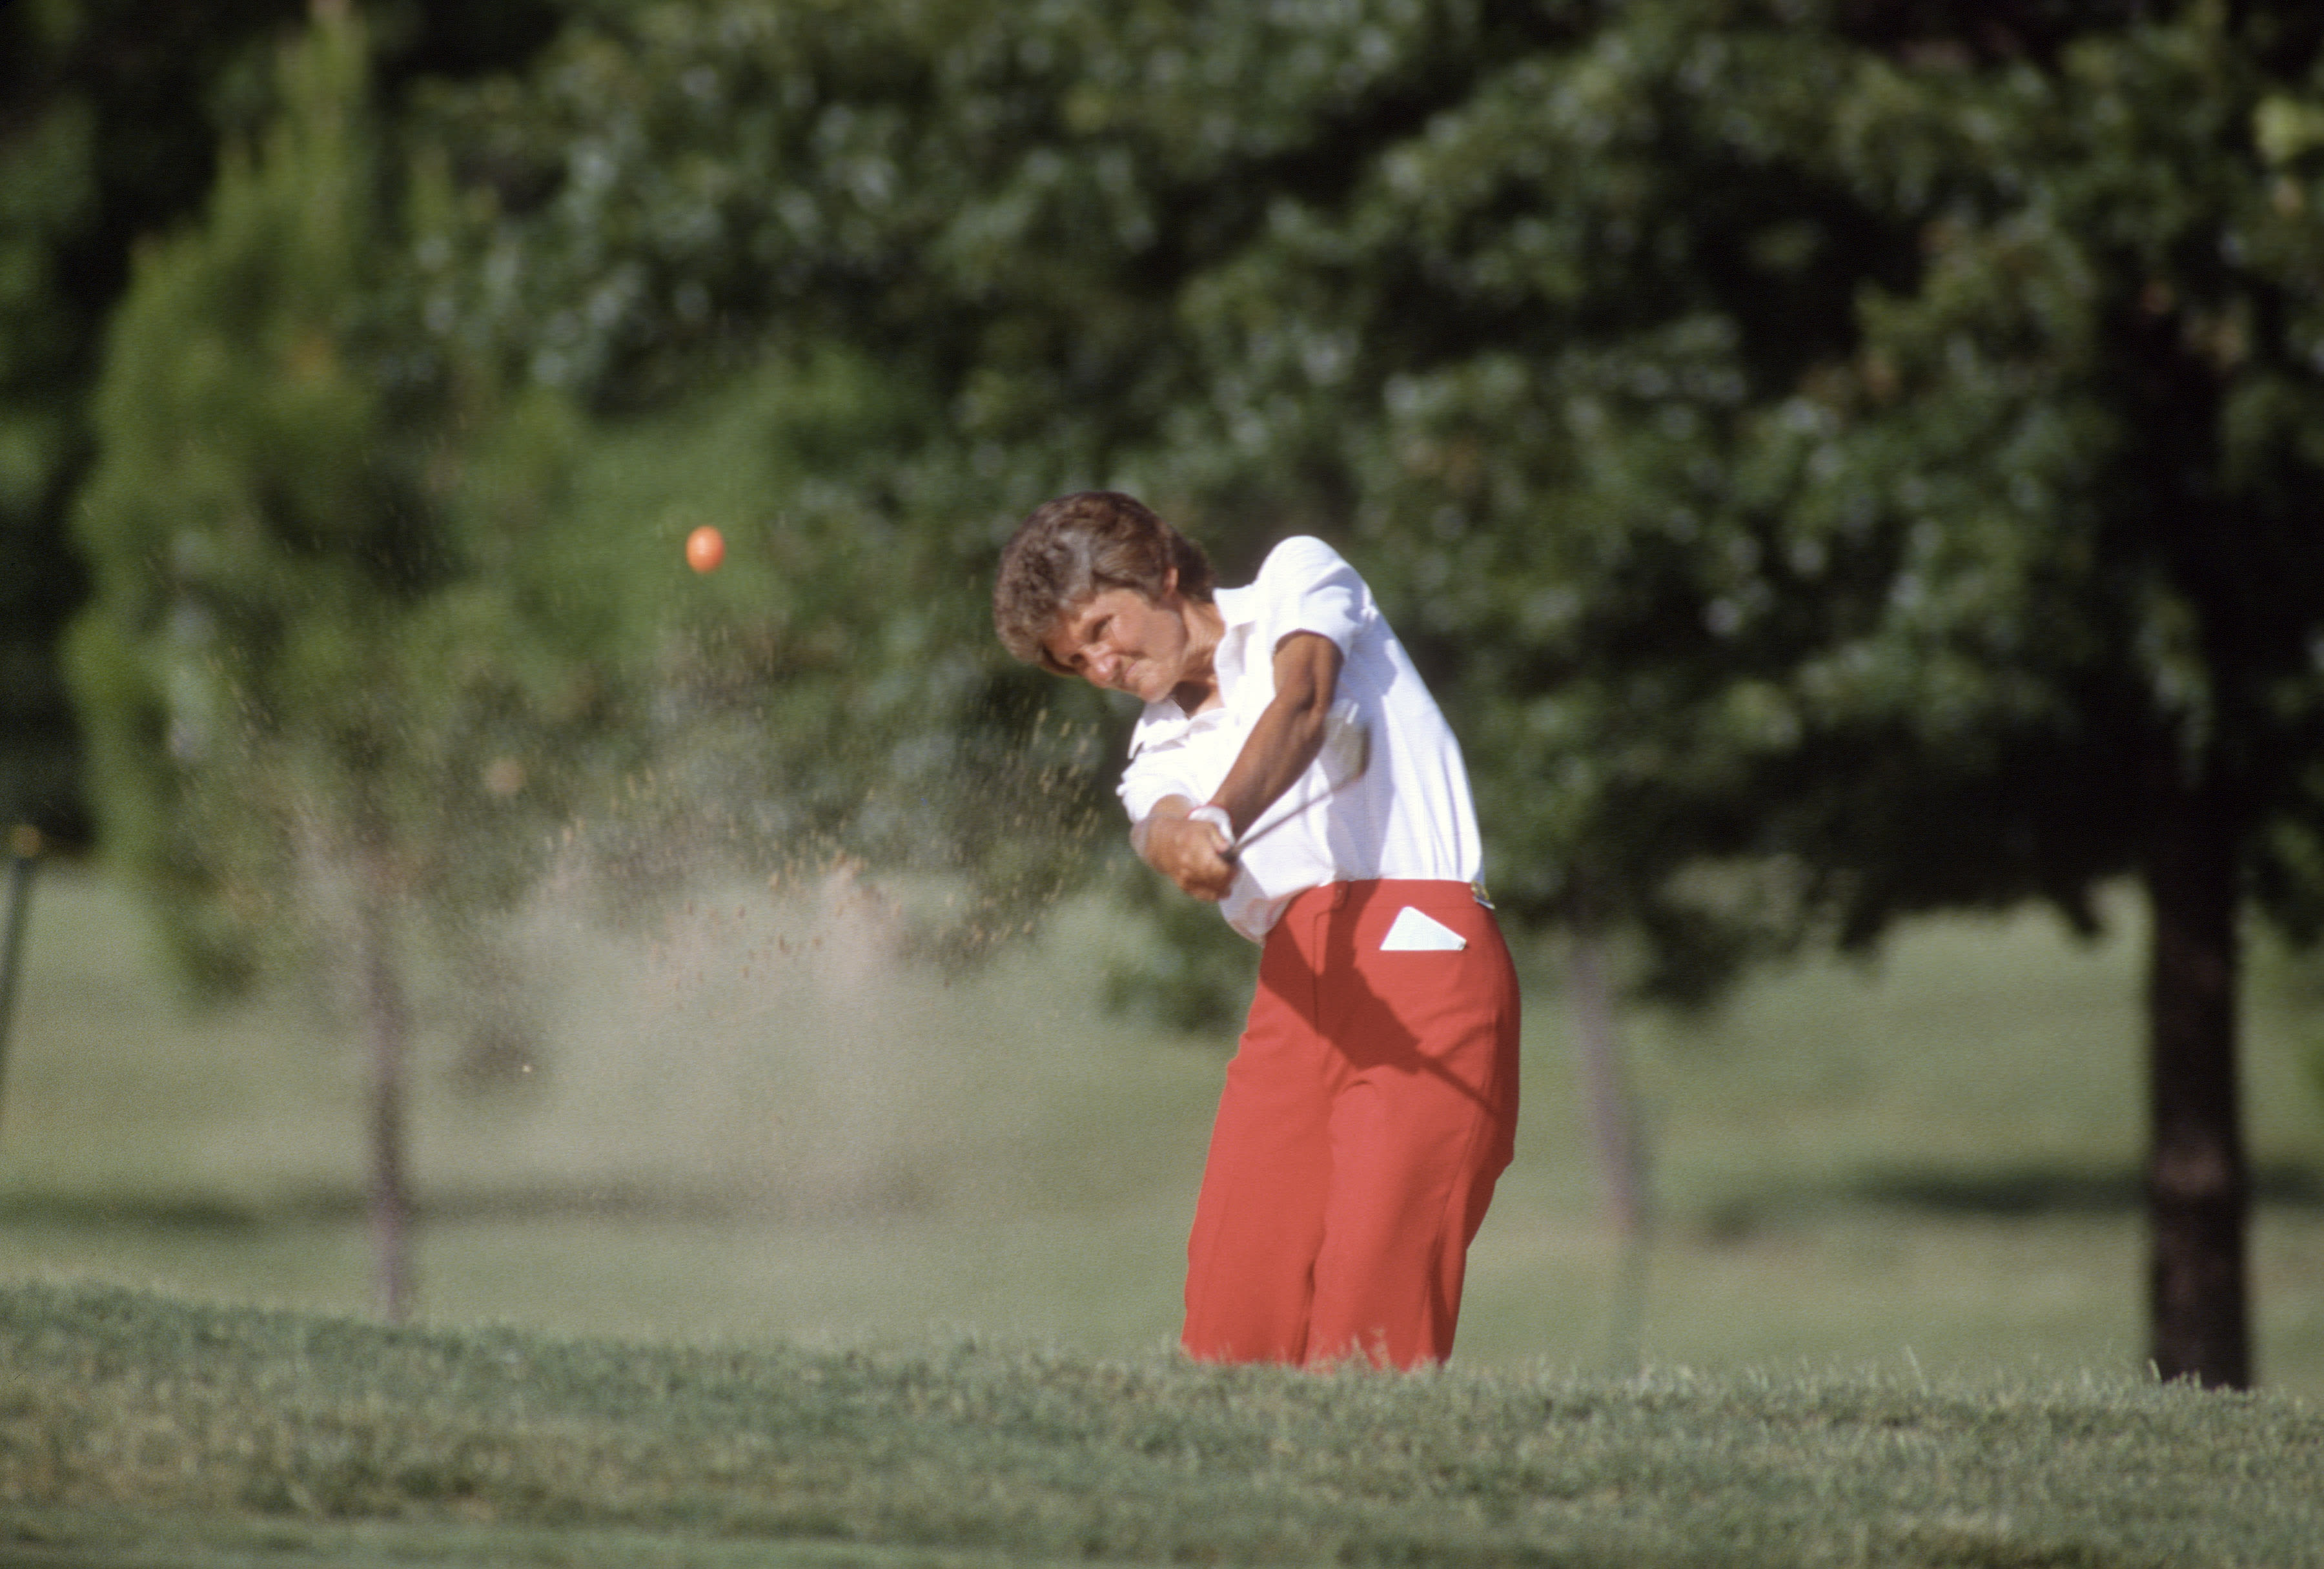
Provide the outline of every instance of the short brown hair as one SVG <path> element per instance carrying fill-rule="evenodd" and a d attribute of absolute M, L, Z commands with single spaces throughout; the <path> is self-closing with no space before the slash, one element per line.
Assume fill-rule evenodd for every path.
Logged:
<path fill-rule="evenodd" d="M 1117 492 L 1082 492 L 1047 503 L 1024 520 L 1003 549 L 994 588 L 994 625 L 1001 641 L 1017 658 L 1064 674 L 1048 656 L 1043 641 L 1065 617 L 1092 597 L 1109 588 L 1130 588 L 1152 602 L 1162 598 L 1175 568 L 1176 590 L 1190 598 L 1208 603 L 1213 596 L 1215 575 L 1204 550 L 1134 498 Z"/>

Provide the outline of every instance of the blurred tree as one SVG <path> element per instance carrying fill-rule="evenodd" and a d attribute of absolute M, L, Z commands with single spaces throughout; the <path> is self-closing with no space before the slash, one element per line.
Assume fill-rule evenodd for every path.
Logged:
<path fill-rule="evenodd" d="M 107 854 L 154 886 L 188 970 L 217 988 L 244 983 L 272 957 L 344 975 L 358 1004 L 371 1053 L 373 1191 L 382 1308 L 393 1316 L 407 1306 L 403 1109 L 412 1013 L 411 947 L 429 917 L 452 948 L 473 941 L 466 918 L 517 899 L 547 862 L 551 832 L 573 810 L 565 761 L 609 727 L 586 653 L 548 634 L 517 564 L 570 450 L 571 421 L 552 394 L 503 401 L 487 379 L 414 381 L 384 273 L 398 247 L 373 139 L 363 29 L 342 10 L 318 7 L 315 25 L 281 60 L 281 108 L 253 152 L 231 146 L 201 223 L 143 250 L 114 331 L 95 410 L 99 453 L 77 520 L 97 592 L 71 634 L 71 670 L 88 725 Z M 447 425 L 464 433 L 456 456 L 441 437 Z"/>
<path fill-rule="evenodd" d="M 272 46 L 306 11 L 305 0 L 236 0 L 190 6 L 170 0 L 27 0 L 0 6 L 0 822 L 32 821 L 69 843 L 88 838 L 78 734 L 59 662 L 59 638 L 90 589 L 85 566 L 69 536 L 68 504 L 91 461 L 92 439 L 87 407 L 100 356 L 102 323 L 126 287 L 134 244 L 189 217 L 209 187 L 220 133 L 247 134 L 266 110 Z M 549 37 L 561 9 L 557 0 L 405 0 L 370 7 L 384 79 L 392 89 L 419 76 L 458 76 L 516 64 Z"/>
<path fill-rule="evenodd" d="M 883 574 L 863 585 L 861 651 L 832 691 L 892 721 L 907 772 L 935 760 L 999 780 L 1044 712 L 1089 725 L 1102 709 L 1000 655 L 974 593 L 1027 498 L 1107 479 L 1204 507 L 1204 534 L 1233 573 L 1294 522 L 1327 527 L 1328 509 L 1311 505 L 1287 519 L 1262 489 L 1239 497 L 1218 483 L 1202 347 L 1180 325 L 1193 281 L 1265 228 L 1275 192 L 1336 189 L 1375 152 L 1457 97 L 1491 45 L 1468 5 L 1369 5 L 1335 22 L 1288 6 L 1236 14 L 1074 3 L 984 14 L 963 7 L 803 7 L 742 3 L 640 6 L 580 20 L 525 79 L 431 92 L 427 115 L 464 198 L 461 229 L 445 239 L 425 315 L 439 342 L 497 356 L 516 376 L 569 390 L 605 417 L 662 405 L 699 377 L 768 355 L 807 361 L 833 352 L 877 366 L 889 395 L 916 411 L 862 460 L 835 443 L 821 455 L 813 505 L 789 507 L 796 539 L 815 512 L 883 540 Z M 982 800 L 955 788 L 943 835 L 991 906 L 981 929 L 1014 932 L 1086 859 L 993 827 L 1005 785 Z M 1152 1001 L 1181 1022 L 1215 1022 L 1249 981 L 1247 945 L 1167 907 L 1148 912 L 1188 940 L 1157 945 L 1183 967 L 1116 976 L 1116 994 Z M 1084 766 L 1071 795 L 1103 801 L 1105 781 Z"/>
<path fill-rule="evenodd" d="M 2238 1386 L 2251 1378 L 2244 1242 L 2248 1195 L 2236 1100 L 2238 915 L 2251 906 L 2310 941 L 2324 890 L 2324 536 L 2311 512 L 2324 469 L 2324 225 L 2317 217 L 2318 29 L 2303 7 L 2193 5 L 2039 16 L 2046 30 L 1932 6 L 1863 29 L 1849 11 L 1678 5 L 1630 7 L 1572 46 L 1518 60 L 1386 160 L 1344 207 L 1288 212 L 1209 311 L 1221 365 L 1255 366 L 1250 405 L 1297 411 L 1268 461 L 1351 475 L 1359 529 L 1396 567 L 1416 626 L 1454 667 L 1504 863 L 1496 885 L 1527 911 L 1643 933 L 1655 990 L 1704 997 L 1750 955 L 1819 937 L 1860 949 L 1913 912 L 2046 899 L 2087 930 L 2104 881 L 2135 877 L 2148 900 L 2153 1358 L 2164 1375 Z M 1338 344 L 1358 363 L 1344 398 L 1318 386 L 1303 346 Z"/>
<path fill-rule="evenodd" d="M 930 421 L 921 398 L 861 355 L 829 348 L 803 361 L 775 353 L 747 371 L 715 376 L 664 409 L 595 420 L 565 468 L 556 515 L 530 543 L 527 568 L 562 639 L 587 648 L 623 730 L 598 738 L 596 778 L 575 823 L 576 857 L 616 919 L 659 914 L 662 899 L 725 875 L 798 884 L 851 864 L 943 893 L 914 906 L 905 939 L 926 957 L 964 964 L 1019 936 L 1083 869 L 1094 817 L 1093 715 L 993 678 L 967 636 L 956 569 L 881 505 L 882 478 L 924 438 Z M 702 578 L 684 568 L 681 542 L 701 525 L 718 528 L 727 546 L 724 565 Z"/>
<path fill-rule="evenodd" d="M 102 315 L 124 283 L 129 240 L 143 214 L 175 215 L 208 180 L 208 113 L 201 97 L 254 35 L 296 14 L 295 0 L 273 0 L 195 15 L 182 7 L 143 6 L 135 25 L 107 26 L 97 5 L 21 4 L 0 9 L 0 817 L 34 822 L 71 841 L 86 837 L 86 816 L 78 784 L 78 740 L 55 652 L 56 639 L 88 587 L 80 560 L 66 538 L 65 504 L 87 462 L 88 431 L 80 408 L 92 377 Z"/>
<path fill-rule="evenodd" d="M 1857 884 L 1835 906 L 1858 925 L 1870 910 L 2033 891 L 2077 911 L 2098 877 L 2130 873 L 2144 888 L 2152 928 L 2148 982 L 2153 1357 L 2166 1376 L 2240 1386 L 2252 1377 L 2244 1245 L 2250 1195 L 2239 1126 L 2237 1055 L 2243 914 L 2253 909 L 2307 944 L 2324 924 L 2324 534 L 2314 511 L 2324 472 L 2324 228 L 2318 20 L 2305 6 L 2186 6 L 2160 19 L 2068 37 L 2051 59 L 1863 82 L 1842 125 L 1842 166 L 1871 202 L 1923 222 L 1924 268 L 1915 289 L 1867 294 L 1853 394 L 1829 435 L 1769 446 L 1803 467 L 1794 516 L 1841 518 L 1871 493 L 1896 555 L 1883 628 L 1830 654 L 1886 646 L 1922 672 L 1867 708 L 1882 733 L 1911 725 L 1918 788 L 1889 791 L 1889 811 L 1821 812 L 1797 830 L 1803 844 Z M 1977 879 L 1912 867 L 1915 838 Z"/>
<path fill-rule="evenodd" d="M 779 727 L 783 748 L 743 745 L 748 781 L 697 774 L 699 799 L 777 803 L 782 831 L 896 867 L 966 874 L 970 905 L 918 937 L 933 951 L 961 959 L 1019 935 L 1086 864 L 1086 835 L 1103 789 L 1092 767 L 1071 761 L 1102 707 L 992 655 L 985 607 L 958 586 L 989 561 L 997 519 L 989 498 L 1033 485 L 992 483 L 995 464 L 1044 473 L 1094 449 L 1087 434 L 1008 446 L 960 418 L 964 377 L 1001 385 L 984 346 L 1009 336 L 1002 307 L 917 284 L 950 198 L 982 199 L 974 180 L 945 169 L 1021 152 L 1015 141 L 957 150 L 954 128 L 982 113 L 937 80 L 936 63 L 962 26 L 997 41 L 1003 20 L 890 7 L 660 6 L 608 10 L 571 27 L 549 62 L 522 80 L 435 88 L 410 128 L 459 191 L 452 225 L 419 241 L 423 319 L 439 353 L 492 358 L 517 381 L 572 392 L 610 439 L 643 430 L 668 454 L 687 420 L 756 431 L 761 462 L 663 463 L 632 509 L 718 521 L 737 546 L 695 625 L 643 594 L 668 689 L 688 727 L 653 744 L 699 748 L 723 718 L 742 737 Z M 1081 413 L 1091 423 L 1125 420 L 1120 410 L 1093 397 Z M 1090 275 L 1085 257 L 1065 255 L 1058 270 Z"/>
<path fill-rule="evenodd" d="M 1028 499 L 1088 482 L 1138 488 L 1218 542 L 1231 571 L 1286 531 L 1335 532 L 1374 576 L 1469 743 L 1502 892 L 1515 911 L 1635 943 L 1650 994 L 1706 1001 L 1754 958 L 1813 940 L 1861 949 L 1914 912 L 2045 900 L 2088 929 L 2102 883 L 2135 877 L 2152 908 L 2153 1359 L 2165 1374 L 2237 1385 L 2250 1376 L 2242 1242 L 2248 1200 L 2236 1106 L 2237 912 L 2251 906 L 2308 939 L 2324 905 L 2324 536 L 2305 512 L 2324 464 L 2319 202 L 2324 106 L 2312 7 L 2262 3 L 1868 6 L 1846 0 L 1653 0 L 1625 5 L 1407 0 L 1245 7 L 1061 0 L 998 14 L 904 4 L 820 7 L 696 0 L 579 20 L 526 79 L 430 97 L 464 201 L 427 314 L 434 333 L 604 411 L 649 405 L 735 355 L 843 347 L 935 411 L 845 488 L 926 569 L 898 568 L 915 638 L 853 669 L 868 691 L 936 669 L 1010 690 L 974 610 L 918 602 L 927 583 L 984 581 L 991 550 Z"/>

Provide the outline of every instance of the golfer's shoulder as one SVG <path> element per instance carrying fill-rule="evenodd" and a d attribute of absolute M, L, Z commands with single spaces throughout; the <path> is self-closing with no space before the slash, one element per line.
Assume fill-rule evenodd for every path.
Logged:
<path fill-rule="evenodd" d="M 1253 585 L 1269 596 L 1285 594 L 1296 595 L 1310 588 L 1337 580 L 1360 588 L 1363 582 L 1353 568 L 1328 543 L 1313 536 L 1298 535 L 1285 539 L 1271 549 L 1259 568 Z"/>

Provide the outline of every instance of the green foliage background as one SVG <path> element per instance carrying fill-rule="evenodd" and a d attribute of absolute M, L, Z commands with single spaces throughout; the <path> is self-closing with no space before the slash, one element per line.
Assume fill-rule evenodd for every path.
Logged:
<path fill-rule="evenodd" d="M 156 885 L 191 974 L 212 985 L 241 983 L 270 946 L 297 951 L 316 937 L 299 890 L 369 856 L 378 862 L 365 887 L 447 910 L 506 900 L 535 863 L 558 780 L 549 774 L 526 791 L 488 791 L 484 760 L 542 751 L 537 735 L 605 727 L 568 636 L 535 616 L 521 577 L 479 570 L 533 507 L 520 444 L 540 415 L 521 406 L 501 417 L 485 390 L 446 384 L 418 391 L 379 374 L 386 339 L 382 235 L 361 31 L 340 23 L 285 59 L 281 115 L 256 150 L 230 149 L 204 225 L 148 249 L 116 325 L 95 414 L 103 455 L 79 504 L 80 537 L 98 568 L 99 596 L 74 636 L 73 667 L 89 711 L 98 798 L 114 854 Z M 447 465 L 428 449 L 432 428 L 478 417 L 494 421 L 493 438 L 468 464 Z M 470 495 L 490 485 L 491 512 Z"/>
<path fill-rule="evenodd" d="M 963 800 L 933 783 L 1000 761 L 1045 708 L 1102 731 L 1105 715 L 1000 664 L 971 592 L 1028 500 L 1086 483 L 1135 487 L 1197 527 L 1233 571 L 1295 529 L 1333 535 L 1373 575 L 1470 741 L 1505 909 L 1637 935 L 1638 983 L 1674 1001 L 1708 1001 L 1753 956 L 1825 937 L 1861 946 L 1914 909 L 2044 898 L 2086 921 L 2099 881 L 2140 869 L 2163 774 L 2231 799 L 2249 891 L 2302 938 L 2317 920 L 2321 550 L 2303 509 L 2318 458 L 2315 35 L 2295 7 L 2190 5 L 2074 20 L 1675 0 L 1620 10 L 1444 0 L 1186 8 L 1078 1 L 1012 8 L 669 2 L 450 24 L 390 8 L 370 32 L 391 114 L 360 128 L 362 264 L 309 282 L 339 352 L 341 400 L 198 409 L 281 462 L 379 493 L 284 500 L 412 535 L 362 571 L 466 604 L 468 623 L 551 660 L 578 725 L 527 777 L 567 780 L 582 752 L 609 779 L 681 741 L 641 739 L 657 700 L 782 732 L 825 765 L 761 792 L 828 838 L 876 780 L 897 801 Z M 638 451 L 632 507 L 733 523 L 737 565 L 681 608 L 665 563 L 589 582 L 609 449 Z M 27 248 L 92 198 L 68 151 L 105 108 L 60 92 L 38 131 L 11 140 Z M 157 439 L 116 391 L 91 517 L 134 491 L 166 512 Z M 158 258 L 115 355 L 158 365 L 196 300 L 163 299 Z M 99 559 L 108 619 L 137 621 L 115 583 L 172 527 L 149 516 Z M 968 837 L 970 861 L 1026 862 L 962 809 L 884 844 Z M 1198 1017 L 1230 992 L 1202 962 L 1154 994 Z M 112 784 L 152 765 L 112 747 L 97 773 L 114 824 L 137 816 Z M 130 678 L 88 654 L 93 715 L 119 713 Z M 237 125 L 281 98 L 236 55 Z M 235 241 L 230 158 L 206 243 Z M 56 11 L 57 51 L 107 20 Z M 301 443 L 336 440 L 365 460 L 301 461 Z"/>
<path fill-rule="evenodd" d="M 69 511 L 94 455 L 91 400 L 107 317 L 124 291 L 135 245 L 193 214 L 210 189 L 221 135 L 250 137 L 270 110 L 272 48 L 306 14 L 299 0 L 242 0 L 189 7 L 161 0 L 32 0 L 0 14 L 0 817 L 36 824 L 69 844 L 91 837 L 82 743 L 58 654 L 64 624 L 92 591 L 86 563 L 70 539 Z M 550 0 L 391 0 L 368 8 L 383 90 L 399 99 L 408 83 L 503 69 L 525 59 L 554 32 L 558 10 Z"/>
<path fill-rule="evenodd" d="M 1869 7 L 1839 0 L 1276 0 L 1254 6 L 1053 0 L 996 10 L 937 0 L 488 7 L 462 32 L 429 9 L 318 5 L 277 71 L 244 48 L 215 69 L 229 147 L 191 225 L 142 251 L 81 424 L 40 399 L 86 385 L 102 287 L 78 292 L 60 260 L 111 205 L 113 97 L 64 70 L 9 133 L 0 501 L 40 539 L 71 493 L 94 582 L 71 645 L 106 847 L 154 882 L 197 973 L 227 985 L 305 946 L 335 880 L 438 925 L 516 904 L 576 835 L 649 890 L 710 850 L 758 872 L 803 857 L 963 884 L 970 913 L 918 936 L 955 958 L 1030 931 L 1056 896 L 1095 872 L 1150 900 L 1124 861 L 1091 854 L 1119 715 L 1004 662 L 983 624 L 983 585 L 1012 521 L 1043 496 L 1092 484 L 1137 490 L 1213 545 L 1231 577 L 1291 531 L 1331 536 L 1375 582 L 1468 746 L 1504 910 L 1613 941 L 1633 990 L 1686 1007 L 1714 1001 L 1752 962 L 1812 944 L 1864 951 L 1915 912 L 2045 901 L 2087 929 L 2106 884 L 2135 880 L 2152 911 L 2157 1249 L 2212 1285 L 2156 1288 L 2236 1322 L 2247 1182 L 2236 1118 L 2236 991 L 2246 911 L 2305 946 L 2324 918 L 2324 20 L 2293 3 Z M 1115 985 L 1186 1020 L 1222 1015 L 1250 958 L 1153 910 L 1167 959 Z M 59 2 L 10 18 L 56 60 L 112 14 Z M 679 582 L 675 542 L 698 519 L 729 531 L 736 562 L 712 581 Z M 19 732 L 49 750 L 10 789 L 55 799 L 54 701 L 35 685 Z M 54 575 L 25 597 L 36 644 L 80 588 Z M 2186 1353 L 2207 1378 L 2236 1383 L 2239 1352 Z"/>
<path fill-rule="evenodd" d="M 1889 36 L 1851 11 L 1702 4 L 1517 7 L 1398 3 L 1238 9 L 1051 5 L 991 17 L 946 6 L 659 5 L 576 24 L 527 83 L 438 95 L 430 111 L 467 199 L 427 311 L 442 334 L 607 411 L 637 406 L 735 355 L 841 342 L 909 388 L 924 420 L 847 488 L 942 565 L 974 580 L 1025 498 L 1089 482 L 1133 486 L 1193 520 L 1233 563 L 1296 528 L 1338 536 L 1380 581 L 1469 736 L 1494 834 L 1496 886 L 1526 915 L 1615 922 L 1646 937 L 1645 983 L 1675 1000 L 1706 999 L 1751 955 L 1820 935 L 1863 945 L 1913 909 L 2044 898 L 2087 921 L 2096 884 L 2142 866 L 2163 774 L 2232 797 L 2253 893 L 2301 933 L 2311 919 L 2324 549 L 2306 517 L 2315 425 L 2311 30 L 2266 6 L 2021 29 L 1993 46 L 1940 13 Z"/>

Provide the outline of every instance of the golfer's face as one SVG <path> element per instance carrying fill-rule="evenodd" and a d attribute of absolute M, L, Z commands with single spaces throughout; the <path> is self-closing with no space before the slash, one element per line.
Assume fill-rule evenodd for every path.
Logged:
<path fill-rule="evenodd" d="M 1175 595 L 1159 605 L 1131 589 L 1105 589 L 1065 615 L 1043 644 L 1058 668 L 1102 688 L 1130 693 L 1148 703 L 1168 695 L 1183 678 L 1189 637 Z"/>

